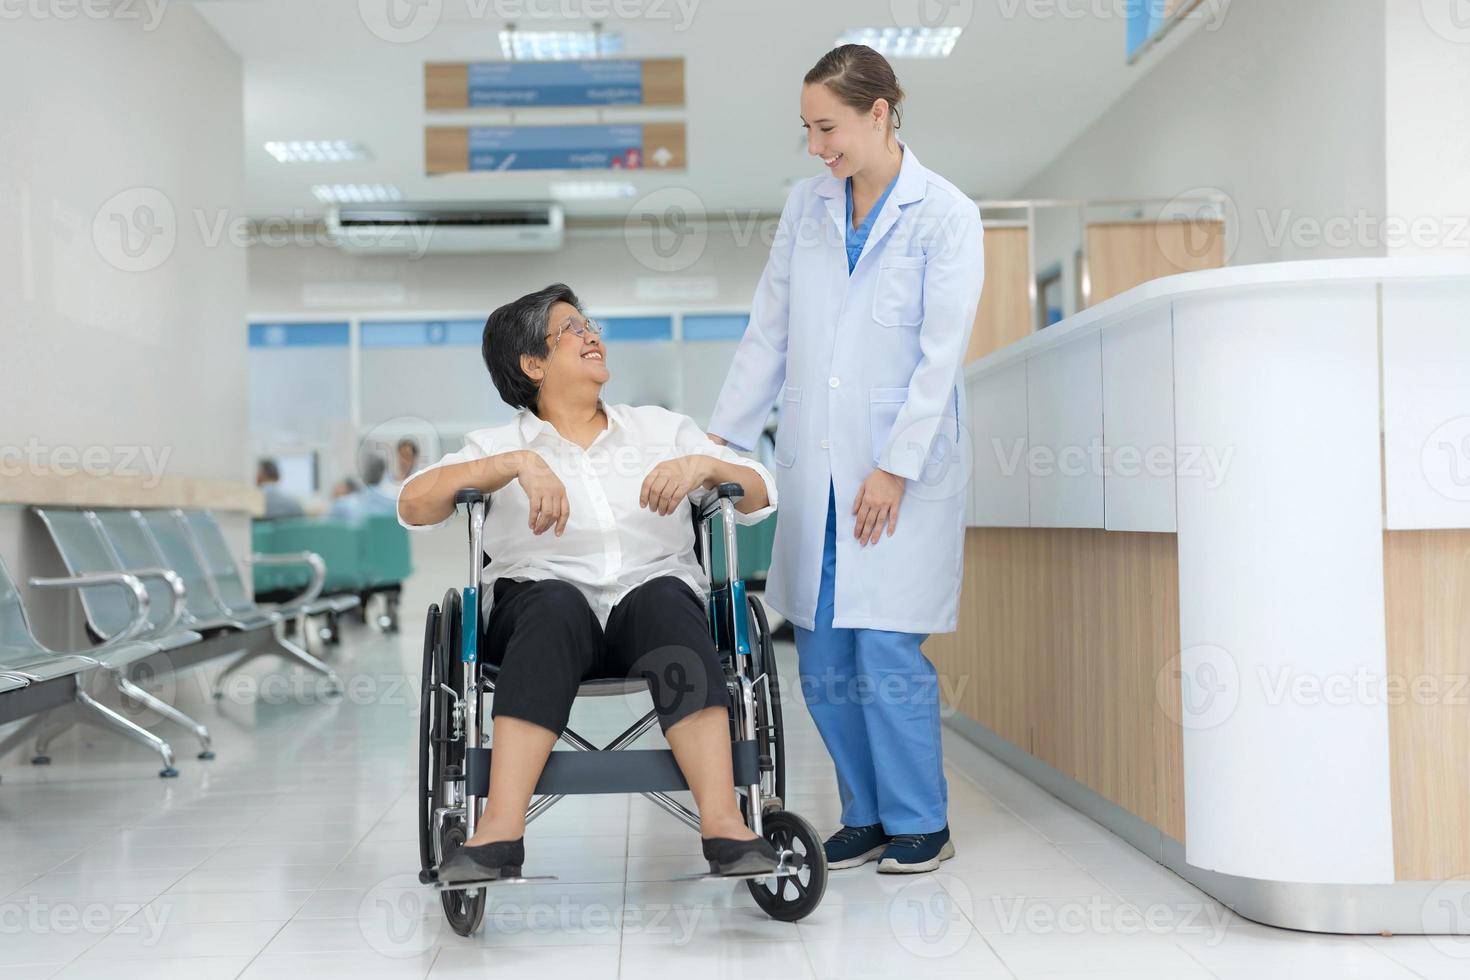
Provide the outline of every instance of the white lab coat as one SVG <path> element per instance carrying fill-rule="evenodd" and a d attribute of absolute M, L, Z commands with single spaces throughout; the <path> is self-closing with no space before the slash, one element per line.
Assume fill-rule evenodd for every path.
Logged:
<path fill-rule="evenodd" d="M 845 181 L 826 174 L 799 183 L 785 203 L 772 250 L 753 299 L 750 318 L 708 428 L 740 449 L 754 447 L 774 402 L 780 410 L 775 457 L 780 506 L 766 600 L 798 627 L 814 628 L 830 482 L 835 489 L 837 536 L 834 627 L 929 633 L 955 631 L 962 571 L 965 505 L 973 455 L 967 428 L 962 368 L 983 284 L 983 232 L 978 206 L 949 182 L 925 168 L 906 145 L 899 176 L 849 277 L 845 247 Z M 877 467 L 907 479 L 896 532 L 865 548 L 854 539 L 853 501 L 862 482 Z"/>

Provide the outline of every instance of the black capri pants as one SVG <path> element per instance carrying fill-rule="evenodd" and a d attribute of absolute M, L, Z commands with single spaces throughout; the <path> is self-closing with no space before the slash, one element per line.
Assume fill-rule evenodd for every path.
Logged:
<path fill-rule="evenodd" d="M 498 667 L 491 717 L 508 716 L 531 722 L 560 735 L 565 728 L 579 683 L 587 679 L 645 677 L 663 730 L 706 707 L 729 705 L 724 673 L 710 632 L 703 601 L 683 580 L 664 575 L 636 587 L 612 608 L 605 631 L 582 593 L 574 585 L 558 580 L 522 581 L 499 579 L 494 583 L 492 607 L 482 637 L 486 660 Z"/>

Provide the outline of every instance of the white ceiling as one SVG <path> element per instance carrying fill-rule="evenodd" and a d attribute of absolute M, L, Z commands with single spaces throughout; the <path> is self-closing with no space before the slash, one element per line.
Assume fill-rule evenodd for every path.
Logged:
<path fill-rule="evenodd" d="M 503 111 L 428 115 L 423 108 L 423 63 L 434 60 L 499 60 L 498 34 L 509 12 L 522 29 L 586 28 L 591 19 L 535 16 L 538 11 L 608 12 L 603 29 L 623 33 L 626 57 L 684 56 L 687 108 L 677 111 L 607 110 L 608 121 L 670 117 L 687 120 L 690 168 L 683 173 L 642 172 L 631 179 L 643 193 L 672 185 L 691 188 L 709 212 L 779 210 L 787 181 L 819 172 L 820 163 L 807 156 L 797 108 L 802 75 L 846 28 L 890 25 L 921 2 L 966 27 L 949 59 L 894 61 L 905 90 L 903 136 L 924 162 L 976 197 L 1006 197 L 1057 154 L 1171 46 L 1155 50 L 1139 68 L 1126 65 L 1121 0 L 947 0 L 766 0 L 209 0 L 196 7 L 244 61 L 248 205 L 253 218 L 321 214 L 310 187 L 318 183 L 393 183 L 411 200 L 547 199 L 551 181 L 608 177 L 607 172 L 475 174 L 424 177 L 422 130 L 426 122 L 505 121 Z M 375 154 L 372 161 L 327 165 L 279 164 L 263 150 L 265 141 L 340 138 L 365 142 Z M 367 26 L 391 2 L 410 12 L 413 2 L 442 11 L 432 32 L 412 44 L 384 41 Z M 593 122 L 593 110 L 518 112 L 520 122 Z M 570 204 L 571 214 L 625 214 L 629 201 Z M 637 19 L 619 18 L 618 11 L 646 11 Z"/>

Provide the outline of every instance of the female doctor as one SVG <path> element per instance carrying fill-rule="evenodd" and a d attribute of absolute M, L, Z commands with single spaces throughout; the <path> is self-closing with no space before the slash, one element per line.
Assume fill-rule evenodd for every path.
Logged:
<path fill-rule="evenodd" d="M 755 445 L 777 396 L 781 412 L 774 453 L 781 501 L 766 600 L 795 625 L 802 692 L 836 769 L 844 825 L 824 844 L 830 868 L 855 867 L 877 857 L 879 872 L 929 872 L 955 853 L 949 838 L 936 671 L 920 649 L 928 634 L 957 629 L 969 448 L 959 420 L 965 418 L 962 367 L 983 281 L 982 225 L 977 205 L 948 181 L 922 166 L 911 148 L 896 139 L 902 90 L 888 61 L 866 45 L 843 45 L 826 54 L 805 77 L 799 107 L 810 154 L 821 158 L 828 172 L 798 184 L 785 204 L 745 331 L 711 420 L 711 438 L 745 450 Z"/>

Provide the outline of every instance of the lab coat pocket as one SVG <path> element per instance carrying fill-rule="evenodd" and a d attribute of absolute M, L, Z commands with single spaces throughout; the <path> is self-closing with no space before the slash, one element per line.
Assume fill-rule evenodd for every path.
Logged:
<path fill-rule="evenodd" d="M 870 428 L 873 462 L 877 464 L 890 437 L 897 417 L 908 396 L 908 387 L 897 387 L 893 388 L 870 388 Z"/>
<path fill-rule="evenodd" d="M 781 401 L 781 411 L 775 442 L 774 461 L 778 466 L 791 467 L 795 460 L 798 442 L 800 416 L 801 388 L 788 388 L 784 391 Z"/>
<path fill-rule="evenodd" d="M 873 303 L 873 319 L 882 326 L 889 327 L 916 326 L 922 322 L 923 302 L 922 296 L 925 259 L 921 256 L 893 256 L 884 259 L 880 266 Z"/>

